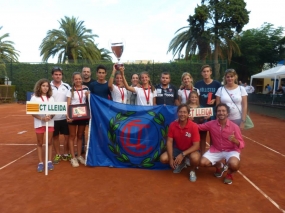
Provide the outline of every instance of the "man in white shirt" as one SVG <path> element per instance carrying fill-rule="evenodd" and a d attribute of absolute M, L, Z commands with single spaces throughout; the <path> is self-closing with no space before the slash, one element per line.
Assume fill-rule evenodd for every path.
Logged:
<path fill-rule="evenodd" d="M 57 164 L 62 160 L 66 161 L 71 159 L 71 157 L 69 153 L 68 141 L 69 137 L 69 132 L 68 125 L 66 119 L 66 115 L 55 115 L 54 120 L 53 144 L 56 154 L 53 160 L 53 164 Z M 61 68 L 59 67 L 54 67 L 52 70 L 52 78 L 51 85 L 53 92 L 52 97 L 54 98 L 55 102 L 66 102 L 67 100 L 67 96 L 66 96 L 68 92 L 71 88 L 67 83 L 63 83 L 62 80 L 63 72 Z M 64 152 L 63 157 L 60 153 L 60 144 L 59 137 L 60 133 L 64 135 Z"/>
<path fill-rule="evenodd" d="M 253 86 L 249 85 L 246 84 L 248 83 L 244 83 L 244 86 L 247 93 L 250 94 L 254 92 L 255 90 Z"/>

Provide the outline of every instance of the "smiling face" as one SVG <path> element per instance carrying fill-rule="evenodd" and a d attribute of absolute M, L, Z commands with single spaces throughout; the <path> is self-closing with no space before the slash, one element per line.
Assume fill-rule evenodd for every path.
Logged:
<path fill-rule="evenodd" d="M 188 76 L 190 75 L 185 75 L 182 80 L 184 86 L 188 87 L 192 85 L 192 81 L 193 81 L 192 77 Z"/>
<path fill-rule="evenodd" d="M 115 76 L 115 82 L 117 86 L 122 86 L 123 84 L 123 79 L 121 74 L 119 73 L 118 72 Z"/>
<path fill-rule="evenodd" d="M 178 120 L 181 122 L 183 122 L 187 121 L 189 112 L 186 106 L 184 106 L 180 108 L 177 113 L 178 115 Z"/>
<path fill-rule="evenodd" d="M 226 84 L 229 85 L 235 84 L 237 80 L 237 75 L 235 73 L 231 72 L 227 73 L 225 76 Z"/>
<path fill-rule="evenodd" d="M 131 80 L 132 86 L 136 86 L 138 84 L 139 80 L 139 76 L 137 74 L 133 74 Z"/>
<path fill-rule="evenodd" d="M 42 83 L 41 87 L 41 91 L 42 95 L 46 95 L 49 89 L 49 85 L 48 82 L 43 82 L 45 83 Z"/>
<path fill-rule="evenodd" d="M 227 119 L 228 115 L 228 112 L 226 107 L 224 106 L 218 106 L 217 111 L 217 118 L 222 121 L 226 119 Z"/>
<path fill-rule="evenodd" d="M 82 70 L 82 74 L 84 81 L 89 81 L 91 77 L 91 69 L 88 67 L 84 67 Z"/>
<path fill-rule="evenodd" d="M 145 86 L 149 85 L 150 78 L 149 78 L 148 74 L 144 73 L 140 75 L 140 79 L 142 83 L 142 85 L 147 85 Z"/>
<path fill-rule="evenodd" d="M 75 74 L 73 77 L 73 82 L 76 88 L 77 87 L 78 87 L 82 85 L 82 78 L 80 74 Z"/>
<path fill-rule="evenodd" d="M 190 103 L 194 104 L 198 104 L 198 98 L 197 94 L 193 93 L 191 93 L 190 96 Z"/>

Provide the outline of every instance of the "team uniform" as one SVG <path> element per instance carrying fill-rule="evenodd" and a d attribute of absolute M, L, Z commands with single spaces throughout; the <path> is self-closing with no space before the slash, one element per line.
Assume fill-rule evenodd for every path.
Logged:
<path fill-rule="evenodd" d="M 112 96 L 111 95 L 108 85 L 108 83 L 106 80 L 106 82 L 102 84 L 103 83 L 98 83 L 98 81 L 95 81 L 91 83 L 90 82 L 89 89 L 91 93 L 99 96 L 106 99 L 110 99 L 108 98 Z"/>
<path fill-rule="evenodd" d="M 148 106 L 152 106 L 153 104 L 153 98 L 156 97 L 157 97 L 157 93 L 155 89 L 152 93 L 150 86 L 148 89 L 141 88 L 135 87 L 134 86 L 135 92 L 137 95 L 137 105 Z"/>
<path fill-rule="evenodd" d="M 52 92 L 53 90 L 52 97 L 53 97 L 55 102 L 66 102 L 67 100 L 67 95 L 68 91 L 72 88 L 69 85 L 69 84 L 61 82 L 60 86 L 58 87 L 56 87 L 53 82 L 49 83 L 51 84 Z M 69 135 L 69 131 L 68 126 L 66 119 L 66 115 L 64 114 L 58 114 L 54 116 L 54 131 L 53 135 L 56 136 L 60 134 Z"/>
<path fill-rule="evenodd" d="M 113 90 L 111 91 L 111 95 L 114 102 L 122 103 L 126 104 L 127 102 L 127 92 L 126 88 L 121 88 L 116 85 L 113 84 Z"/>
<path fill-rule="evenodd" d="M 178 96 L 182 97 L 181 98 L 181 104 L 185 104 L 187 101 L 189 97 L 189 94 L 193 91 L 195 91 L 199 94 L 197 95 L 200 95 L 200 93 L 199 89 L 198 89 L 195 87 L 194 86 L 192 90 L 190 89 L 179 89 L 178 92 Z"/>
<path fill-rule="evenodd" d="M 54 130 L 54 119 L 51 119 L 51 120 L 47 122 L 40 120 L 36 118 L 34 118 L 34 126 L 36 133 L 44 133 L 45 131 L 46 123 L 48 123 L 48 132 L 53 132 Z M 33 102 L 37 102 L 41 103 L 48 102 L 54 102 L 54 98 L 53 97 L 47 98 L 47 96 L 35 97 L 37 96 L 33 95 L 30 101 Z M 43 114 L 40 114 L 41 118 L 45 117 L 47 115 Z M 44 129 L 42 128 L 43 126 L 44 128 Z"/>
<path fill-rule="evenodd" d="M 155 87 L 157 92 L 156 103 L 158 105 L 175 105 L 175 100 L 178 100 L 178 92 L 176 88 L 172 85 L 170 83 L 166 89 L 162 88 L 162 86 L 160 83 L 159 85 L 155 85 L 157 86 Z"/>

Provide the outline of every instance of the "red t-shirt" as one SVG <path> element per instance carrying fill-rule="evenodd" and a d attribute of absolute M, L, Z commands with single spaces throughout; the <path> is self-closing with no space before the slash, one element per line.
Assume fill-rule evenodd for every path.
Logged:
<path fill-rule="evenodd" d="M 189 119 L 185 127 L 183 128 L 180 127 L 178 121 L 171 122 L 168 133 L 168 137 L 173 138 L 174 144 L 177 148 L 183 151 L 187 150 L 188 149 L 193 145 L 193 142 L 200 142 L 200 137 L 198 128 L 197 124 L 196 124 L 190 120 Z"/>

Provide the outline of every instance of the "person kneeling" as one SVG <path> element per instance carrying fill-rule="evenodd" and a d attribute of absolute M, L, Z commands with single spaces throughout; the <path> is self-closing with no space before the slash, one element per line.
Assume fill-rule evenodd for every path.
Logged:
<path fill-rule="evenodd" d="M 163 163 L 169 163 L 171 168 L 174 169 L 172 173 L 180 173 L 183 169 L 187 167 L 185 161 L 190 159 L 190 178 L 189 178 L 191 182 L 195 182 L 197 178 L 195 173 L 195 169 L 199 164 L 200 158 L 201 156 L 199 152 L 200 142 L 200 137 L 197 124 L 196 124 L 189 119 L 188 120 L 188 116 L 190 112 L 190 108 L 185 104 L 181 104 L 177 109 L 178 119 L 170 124 L 168 133 L 167 144 L 167 151 L 163 153 L 160 157 L 160 161 Z"/>
<path fill-rule="evenodd" d="M 232 174 L 238 170 L 240 166 L 240 153 L 242 148 L 244 148 L 244 143 L 239 126 L 234 123 L 228 119 L 228 117 L 230 110 L 226 104 L 221 103 L 216 106 L 216 111 L 217 119 L 208 122 L 203 124 L 198 125 L 200 131 L 209 131 L 211 135 L 212 141 L 210 148 L 203 156 L 200 163 L 200 166 L 216 166 L 216 171 L 214 174 L 215 177 L 222 177 L 223 173 L 227 170 L 227 174 L 224 180 L 224 184 L 232 184 L 233 177 Z M 219 161 L 226 159 L 226 165 L 222 165 L 224 164 Z"/>

